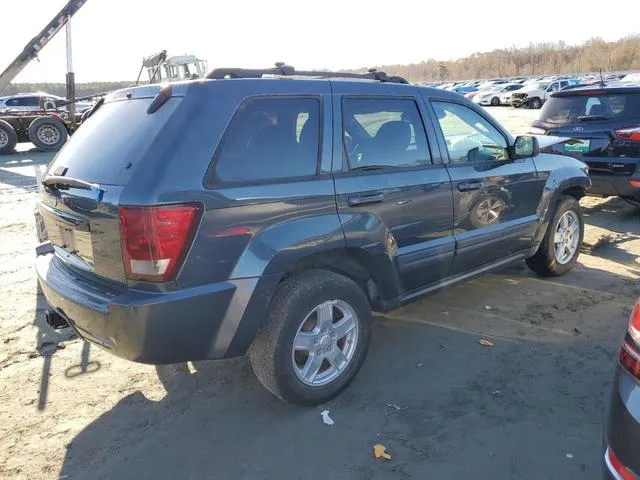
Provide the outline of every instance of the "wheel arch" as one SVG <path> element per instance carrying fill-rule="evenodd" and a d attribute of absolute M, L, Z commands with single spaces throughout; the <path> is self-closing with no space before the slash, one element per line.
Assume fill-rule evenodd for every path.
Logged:
<path fill-rule="evenodd" d="M 591 182 L 586 172 L 578 167 L 570 166 L 565 166 L 551 172 L 545 183 L 543 196 L 537 210 L 539 221 L 538 229 L 537 229 L 529 256 L 533 256 L 537 251 L 542 241 L 556 209 L 560 198 L 565 195 L 570 196 L 579 201 L 582 197 L 586 195 L 586 190 L 590 187 Z"/>
<path fill-rule="evenodd" d="M 288 278 L 310 270 L 325 270 L 342 275 L 352 280 L 362 288 L 366 295 L 373 310 L 379 310 L 388 309 L 390 304 L 398 298 L 392 299 L 387 298 L 389 293 L 380 286 L 384 276 L 389 274 L 376 269 L 374 258 L 363 250 L 352 248 L 335 248 L 300 257 L 290 263 L 284 272 L 265 276 L 259 280 L 252 293 L 251 298 L 236 331 L 231 339 L 225 356 L 244 355 L 264 324 L 265 314 L 271 308 L 271 304 L 279 288 Z"/>
<path fill-rule="evenodd" d="M 281 282 L 291 276 L 310 269 L 324 269 L 347 277 L 359 285 L 366 293 L 372 308 L 377 309 L 385 308 L 381 305 L 389 300 L 389 296 L 393 297 L 395 293 L 384 290 L 384 277 L 390 274 L 395 276 L 395 272 L 381 271 L 379 263 L 371 254 L 362 249 L 345 247 L 323 251 L 299 258 L 289 266 L 283 275 Z"/>

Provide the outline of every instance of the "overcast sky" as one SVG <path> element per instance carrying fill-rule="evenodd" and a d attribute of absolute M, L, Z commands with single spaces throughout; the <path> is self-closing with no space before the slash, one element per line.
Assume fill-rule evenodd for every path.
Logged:
<path fill-rule="evenodd" d="M 455 59 L 476 52 L 535 42 L 564 40 L 568 43 L 578 43 L 597 35 L 609 41 L 639 32 L 640 0 L 618 0 L 610 4 L 575 0 L 546 1 L 488 0 L 397 0 L 393 1 L 327 0 L 267 0 L 261 1 L 169 0 L 89 0 L 72 21 L 74 67 L 77 82 L 136 79 L 142 57 L 164 49 L 170 54 L 195 54 L 208 60 L 209 68 L 224 66 L 263 67 L 282 60 L 300 69 L 323 68 L 337 69 L 423 61 L 428 58 Z M 0 71 L 20 52 L 27 41 L 39 32 L 67 1 L 63 0 L 0 0 L 2 4 L 2 23 L 0 27 Z M 65 81 L 65 36 L 63 30 L 41 53 L 40 62 L 33 62 L 14 80 L 18 82 Z"/>

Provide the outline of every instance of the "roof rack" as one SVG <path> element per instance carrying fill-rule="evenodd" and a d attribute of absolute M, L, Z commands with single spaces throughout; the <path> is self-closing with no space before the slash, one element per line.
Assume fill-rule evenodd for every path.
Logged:
<path fill-rule="evenodd" d="M 261 78 L 266 75 L 283 76 L 303 76 L 321 78 L 342 78 L 365 79 L 373 80 L 382 82 L 408 84 L 409 82 L 402 77 L 396 76 L 389 76 L 384 72 L 378 71 L 374 68 L 369 69 L 367 73 L 354 73 L 342 72 L 320 71 L 298 71 L 292 66 L 287 65 L 281 62 L 277 62 L 274 68 L 260 69 L 228 68 L 218 68 L 211 71 L 204 77 L 208 79 L 247 78 Z"/>

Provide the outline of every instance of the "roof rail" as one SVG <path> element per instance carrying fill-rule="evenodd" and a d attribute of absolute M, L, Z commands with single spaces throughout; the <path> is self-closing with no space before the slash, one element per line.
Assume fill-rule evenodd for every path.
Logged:
<path fill-rule="evenodd" d="M 365 79 L 383 82 L 408 84 L 409 82 L 405 79 L 398 76 L 389 76 L 384 72 L 378 71 L 374 68 L 369 69 L 367 73 L 332 72 L 330 71 L 298 71 L 292 66 L 287 65 L 281 62 L 277 62 L 274 68 L 260 69 L 228 68 L 218 68 L 209 72 L 205 78 L 210 79 L 243 78 L 261 78 L 266 75 L 283 76 L 303 76 L 321 78 L 342 78 Z"/>

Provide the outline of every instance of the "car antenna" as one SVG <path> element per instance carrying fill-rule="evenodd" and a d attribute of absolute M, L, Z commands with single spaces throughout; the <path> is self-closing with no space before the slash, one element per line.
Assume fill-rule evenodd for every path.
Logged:
<path fill-rule="evenodd" d="M 602 87 L 606 86 L 606 85 L 603 78 L 602 72 L 602 68 L 599 69 L 600 77 L 600 86 Z"/>

